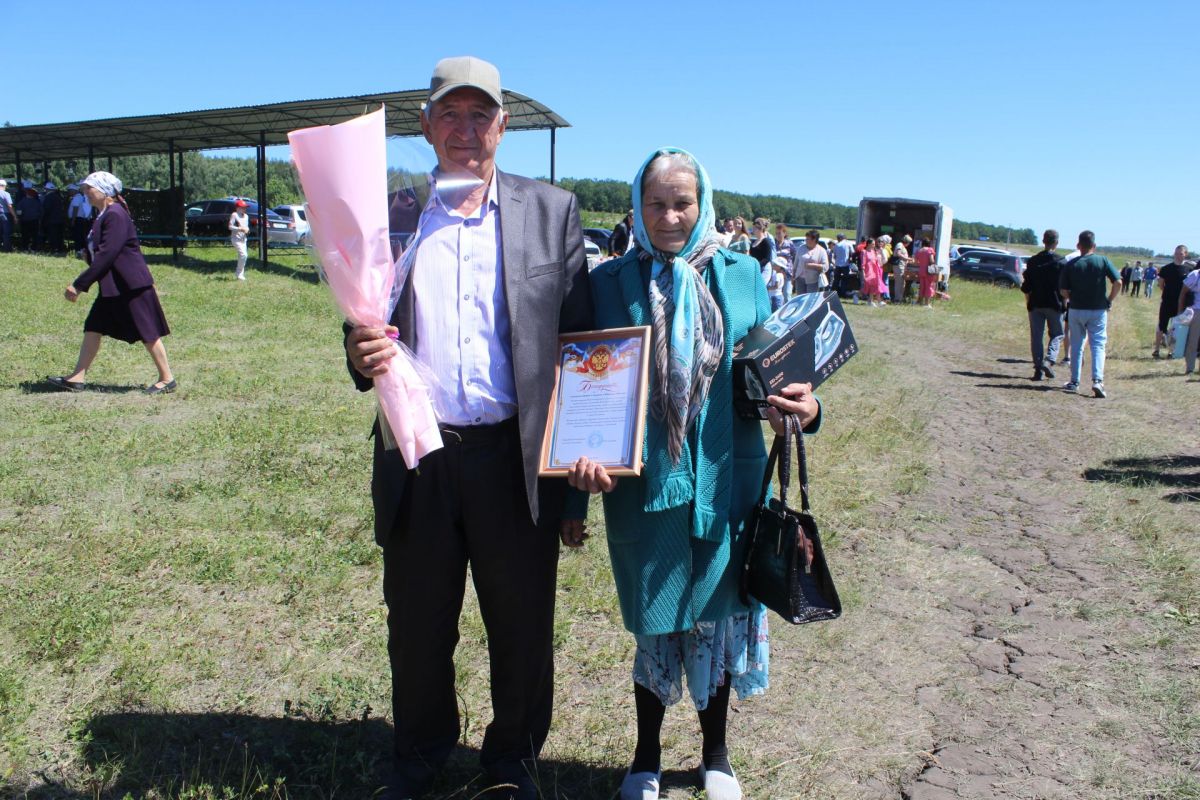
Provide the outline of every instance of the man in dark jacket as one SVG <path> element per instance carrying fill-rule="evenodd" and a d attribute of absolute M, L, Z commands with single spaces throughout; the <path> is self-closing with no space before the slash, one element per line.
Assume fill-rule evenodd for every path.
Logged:
<path fill-rule="evenodd" d="M 66 219 L 66 211 L 64 201 L 61 193 L 53 182 L 46 182 L 44 187 L 45 193 L 42 198 L 42 231 L 50 253 L 59 254 L 65 251 L 64 238 L 64 230 Z"/>
<path fill-rule="evenodd" d="M 1048 380 L 1055 377 L 1051 368 L 1057 362 L 1063 335 L 1063 303 L 1059 290 L 1060 273 L 1064 260 L 1055 252 L 1059 239 L 1057 231 L 1048 228 L 1042 237 L 1045 249 L 1028 260 L 1022 283 L 1022 290 L 1025 294 L 1030 327 L 1031 353 L 1035 371 L 1031 380 L 1040 381 L 1044 375 Z M 1050 338 L 1049 347 L 1044 352 L 1044 337 L 1048 328 Z"/>
<path fill-rule="evenodd" d="M 42 203 L 31 184 L 27 186 L 23 184 L 20 197 L 15 204 L 15 210 L 20 220 L 21 245 L 24 250 L 31 252 L 40 248 L 42 241 L 41 231 Z"/>
<path fill-rule="evenodd" d="M 609 241 L 609 255 L 618 258 L 625 254 L 629 246 L 633 223 L 633 212 L 631 209 L 624 218 L 615 227 Z"/>

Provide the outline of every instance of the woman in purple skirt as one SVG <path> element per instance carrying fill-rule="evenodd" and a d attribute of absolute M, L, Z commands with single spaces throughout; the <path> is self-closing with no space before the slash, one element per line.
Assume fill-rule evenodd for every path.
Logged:
<path fill-rule="evenodd" d="M 99 212 L 88 236 L 85 256 L 88 266 L 65 290 L 65 298 L 72 303 L 93 284 L 99 283 L 99 293 L 84 323 L 84 337 L 75 371 L 67 376 L 49 377 L 48 383 L 64 391 L 83 391 L 86 374 L 100 348 L 102 335 L 131 343 L 142 341 L 153 360 L 160 379 L 143 390 L 152 395 L 173 392 L 177 386 L 171 371 L 162 339 L 169 329 L 125 201 L 121 196 L 122 182 L 110 173 L 101 171 L 90 174 L 80 185 L 90 204 Z"/>

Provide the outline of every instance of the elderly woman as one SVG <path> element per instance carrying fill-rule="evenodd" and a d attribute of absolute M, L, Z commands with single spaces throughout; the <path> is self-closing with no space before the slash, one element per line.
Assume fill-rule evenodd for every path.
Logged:
<path fill-rule="evenodd" d="M 130 343 L 142 342 L 152 358 L 158 373 L 158 381 L 146 387 L 143 392 L 153 395 L 174 392 L 176 385 L 162 341 L 169 329 L 125 201 L 121 196 L 122 182 L 109 172 L 94 172 L 82 181 L 81 188 L 91 205 L 99 212 L 88 235 L 85 256 L 88 267 L 66 288 L 64 296 L 73 303 L 94 284 L 99 284 L 99 293 L 84 323 L 84 338 L 74 372 L 67 376 L 49 377 L 49 383 L 65 392 L 84 390 L 86 373 L 100 350 L 102 335 Z"/>
<path fill-rule="evenodd" d="M 742 797 L 726 748 L 726 719 L 731 686 L 743 697 L 766 691 L 768 643 L 765 610 L 741 605 L 736 592 L 745 543 L 743 525 L 758 497 L 766 459 L 761 423 L 735 416 L 732 403 L 732 346 L 771 312 L 757 261 L 718 247 L 708 176 L 696 160 L 685 151 L 669 148 L 653 152 L 632 183 L 637 250 L 594 269 L 590 276 L 596 327 L 653 326 L 653 349 L 642 475 L 616 480 L 597 464 L 581 458 L 568 477 L 573 488 L 605 493 L 606 535 L 624 623 L 636 640 L 633 676 L 638 739 L 631 766 L 620 788 L 621 798 L 657 798 L 660 775 L 660 732 L 666 706 L 681 700 L 685 675 L 702 733 L 700 778 L 709 798 L 725 800 Z M 820 407 L 807 384 L 791 384 L 768 400 L 771 426 L 781 432 L 787 412 L 813 431 L 819 424 Z M 574 496 L 561 535 L 568 547 L 583 543 L 584 494 Z"/>

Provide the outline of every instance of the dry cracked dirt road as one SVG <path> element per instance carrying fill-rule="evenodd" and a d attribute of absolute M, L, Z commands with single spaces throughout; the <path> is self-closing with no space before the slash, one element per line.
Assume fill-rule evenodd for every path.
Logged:
<path fill-rule="evenodd" d="M 861 559 L 860 604 L 854 613 L 815 635 L 774 628 L 773 684 L 802 687 L 798 701 L 812 711 L 797 717 L 805 769 L 767 788 L 770 796 L 949 800 L 953 798 L 1184 798 L 1200 796 L 1200 726 L 1197 714 L 1200 663 L 1192 617 L 1173 612 L 1162 598 L 1156 570 L 1186 569 L 1135 534 L 1156 525 L 1166 530 L 1195 518 L 1194 494 L 1162 489 L 1199 484 L 1200 454 L 1187 414 L 1164 413 L 1181 390 L 1195 393 L 1200 384 L 1185 384 L 1176 364 L 1150 361 L 1147 354 L 1109 360 L 1109 400 L 1063 393 L 1062 380 L 1031 383 L 1028 355 L 1010 344 L 969 344 L 904 324 L 908 309 L 882 309 L 855 322 L 863 348 L 886 347 L 888 362 L 911 372 L 915 394 L 937 399 L 938 419 L 927 428 L 929 480 L 915 495 L 879 498 L 874 530 L 847 533 L 841 556 Z M 747 743 L 769 734 L 769 714 L 745 704 L 739 716 L 751 729 Z M 1111 479 L 1122 472 L 1163 478 L 1142 491 Z M 821 641 L 841 644 L 837 658 L 825 658 Z"/>

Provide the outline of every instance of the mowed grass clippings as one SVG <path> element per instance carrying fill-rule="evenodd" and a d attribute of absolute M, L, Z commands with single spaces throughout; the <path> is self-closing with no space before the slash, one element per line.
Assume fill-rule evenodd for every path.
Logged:
<path fill-rule="evenodd" d="M 71 370 L 90 296 L 73 307 L 60 298 L 79 262 L 18 255 L 0 256 L 0 272 L 11 289 L 0 334 L 0 538 L 0 794 L 60 785 L 63 797 L 352 797 L 369 795 L 380 775 L 390 740 L 390 695 L 378 553 L 372 539 L 369 496 L 371 399 L 354 392 L 345 373 L 338 314 L 302 256 L 289 256 L 237 283 L 227 249 L 214 247 L 151 265 L 173 332 L 165 341 L 181 387 L 175 395 L 148 399 L 135 390 L 155 377 L 144 348 L 106 341 L 83 394 L 49 393 L 41 379 Z M 772 692 L 734 705 L 730 737 L 734 762 L 750 797 L 855 797 L 859 785 L 893 785 L 920 757 L 923 724 L 911 701 L 872 678 L 894 663 L 919 663 L 920 608 L 907 619 L 863 616 L 865 601 L 887 591 L 879 564 L 896 564 L 912 587 L 943 579 L 901 531 L 878 529 L 880 511 L 901 512 L 908 526 L 935 525 L 945 511 L 919 507 L 920 492 L 931 483 L 926 426 L 947 423 L 954 410 L 939 408 L 936 385 L 904 368 L 905 341 L 874 336 L 866 309 L 850 309 L 864 350 L 819 391 L 826 410 L 824 431 L 809 442 L 814 502 L 846 610 L 846 620 L 796 629 L 773 619 Z M 635 740 L 630 676 L 632 640 L 621 625 L 597 501 L 592 503 L 588 547 L 562 553 L 556 626 L 556 718 L 539 773 L 545 797 L 610 797 L 623 772 Z M 490 715 L 485 633 L 469 591 L 456 660 L 465 745 L 438 786 L 440 796 L 471 797 L 482 788 L 474 757 Z M 958 284 L 954 302 L 931 313 L 912 308 L 879 310 L 944 335 L 990 343 L 999 337 L 1018 354 L 1027 338 L 1017 293 Z M 1172 521 L 1144 544 L 1145 564 L 1181 618 L 1162 617 L 1166 646 L 1181 647 L 1184 621 L 1196 613 L 1192 576 L 1178 577 L 1185 526 Z M 683 796 L 700 751 L 695 712 L 684 702 L 669 711 L 664 729 L 664 763 L 674 796 Z M 1119 340 L 1144 338 L 1145 315 L 1116 314 Z M 1186 702 L 1174 702 L 1168 728 L 1177 739 L 1193 730 Z M 1147 686 L 1148 697 L 1167 703 L 1171 685 Z M 1133 357 L 1136 347 L 1115 342 L 1113 359 Z M 1115 511 L 1097 524 L 1128 525 Z M 1162 487 L 1129 487 L 1147 497 Z M 840 669 L 838 664 L 870 664 L 872 669 Z"/>

